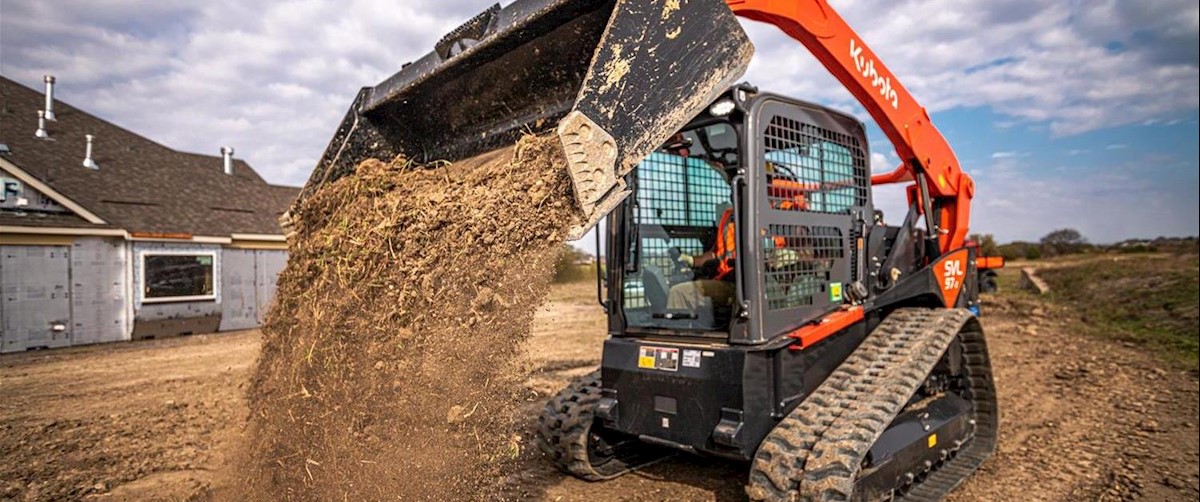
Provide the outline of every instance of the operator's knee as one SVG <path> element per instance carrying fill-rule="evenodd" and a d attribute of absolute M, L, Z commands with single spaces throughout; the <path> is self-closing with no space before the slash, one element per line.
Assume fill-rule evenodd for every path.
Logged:
<path fill-rule="evenodd" d="M 673 285 L 669 291 L 668 295 L 667 308 L 672 309 L 692 309 L 699 301 L 699 295 L 696 285 L 692 282 L 687 282 Z"/>
<path fill-rule="evenodd" d="M 705 290 L 702 295 L 711 298 L 713 306 L 719 306 L 731 305 L 734 303 L 735 289 L 734 283 L 725 281 L 708 281 L 704 284 Z"/>

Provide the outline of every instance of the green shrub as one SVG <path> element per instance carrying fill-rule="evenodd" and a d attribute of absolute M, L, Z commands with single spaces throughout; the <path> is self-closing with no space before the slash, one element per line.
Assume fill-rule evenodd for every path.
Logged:
<path fill-rule="evenodd" d="M 568 243 L 563 243 L 555 267 L 554 283 L 566 283 L 594 279 L 596 272 L 596 265 L 591 255 L 574 247 Z"/>

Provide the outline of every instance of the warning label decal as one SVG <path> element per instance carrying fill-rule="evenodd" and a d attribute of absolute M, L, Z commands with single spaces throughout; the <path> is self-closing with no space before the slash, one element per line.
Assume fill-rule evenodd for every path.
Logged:
<path fill-rule="evenodd" d="M 677 371 L 679 367 L 679 349 L 658 347 L 643 346 L 639 348 L 638 368 L 654 369 L 668 371 Z"/>

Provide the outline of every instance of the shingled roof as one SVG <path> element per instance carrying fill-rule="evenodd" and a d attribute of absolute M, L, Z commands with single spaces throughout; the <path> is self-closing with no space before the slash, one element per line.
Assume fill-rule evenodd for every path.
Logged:
<path fill-rule="evenodd" d="M 233 175 L 224 174 L 222 157 L 177 151 L 87 113 L 61 101 L 55 101 L 56 122 L 46 122 L 51 141 L 35 138 L 38 111 L 44 104 L 43 94 L 0 75 L 0 139 L 11 151 L 0 156 L 70 200 L 104 220 L 108 225 L 93 225 L 82 219 L 64 216 L 40 217 L 7 215 L 2 224 L 19 226 L 56 226 L 118 228 L 131 232 L 183 233 L 201 236 L 228 236 L 232 234 L 282 234 L 276 220 L 299 192 L 298 188 L 267 184 L 245 161 L 235 160 Z M 96 171 L 82 166 L 87 134 L 95 135 L 93 159 L 101 166 Z"/>

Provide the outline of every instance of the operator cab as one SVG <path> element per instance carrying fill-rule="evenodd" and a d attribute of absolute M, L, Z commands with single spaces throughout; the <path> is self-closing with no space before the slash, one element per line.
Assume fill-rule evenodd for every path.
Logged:
<path fill-rule="evenodd" d="M 759 94 L 754 87 L 739 85 L 730 89 L 638 165 L 626 179 L 634 194 L 609 216 L 609 283 L 622 286 L 610 289 L 609 306 L 616 309 L 609 331 L 621 335 L 677 335 L 728 339 L 735 343 L 761 343 L 840 307 L 846 299 L 842 289 L 861 279 L 860 240 L 873 222 L 869 186 L 868 150 L 862 123 L 852 117 L 819 106 L 771 94 Z"/>
<path fill-rule="evenodd" d="M 631 326 L 647 328 L 719 330 L 728 325 L 734 304 L 734 277 L 719 259 L 708 259 L 701 263 L 695 260 L 709 255 L 718 244 L 722 223 L 728 226 L 732 217 L 732 197 L 731 180 L 740 166 L 738 134 L 733 124 L 719 120 L 690 125 L 672 136 L 668 142 L 645 158 L 636 169 L 634 195 L 626 206 L 630 234 L 623 276 L 623 309 Z"/>

